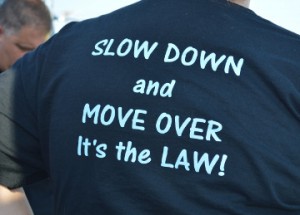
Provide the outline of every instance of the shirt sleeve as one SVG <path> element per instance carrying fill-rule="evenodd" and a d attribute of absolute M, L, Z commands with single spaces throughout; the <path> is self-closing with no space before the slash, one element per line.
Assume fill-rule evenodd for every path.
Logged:
<path fill-rule="evenodd" d="M 39 141 L 39 133 L 37 125 L 37 106 L 38 84 L 39 76 L 43 65 L 45 48 L 42 46 L 35 51 L 26 55 L 20 60 L 9 70 L 0 75 L 0 184 L 1 184 L 11 189 L 30 184 L 48 177 L 41 151 L 41 144 Z"/>

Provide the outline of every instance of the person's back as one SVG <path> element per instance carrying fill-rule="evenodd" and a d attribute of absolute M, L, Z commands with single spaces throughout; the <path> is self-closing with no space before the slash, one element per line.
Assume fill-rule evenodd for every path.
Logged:
<path fill-rule="evenodd" d="M 9 187 L 32 182 L 50 175 L 54 183 L 56 209 L 55 214 L 78 214 L 82 215 L 111 214 L 228 214 L 284 215 L 300 213 L 300 173 L 299 169 L 300 135 L 300 88 L 300 37 L 256 16 L 252 11 L 224 1 L 208 0 L 204 1 L 182 0 L 145 1 L 95 19 L 69 25 L 36 52 L 27 56 L 13 67 L 17 71 L 2 75 L 0 85 L 14 75 L 17 82 L 29 82 L 21 95 L 16 84 L 15 100 L 12 105 L 22 105 L 23 109 L 8 112 L 3 104 L 0 109 L 0 119 L 9 123 L 20 138 L 11 142 L 18 145 L 19 158 L 28 165 L 21 167 L 13 162 L 1 166 L 0 182 Z M 2 154 L 16 155 L 1 145 L 0 160 L 10 160 Z M 23 169 L 9 177 L 2 176 L 10 169 Z M 40 146 L 45 163 L 40 164 Z M 2 143 L 10 137 L 7 131 L 7 137 L 0 137 Z M 19 139 L 27 143 L 23 148 Z"/>

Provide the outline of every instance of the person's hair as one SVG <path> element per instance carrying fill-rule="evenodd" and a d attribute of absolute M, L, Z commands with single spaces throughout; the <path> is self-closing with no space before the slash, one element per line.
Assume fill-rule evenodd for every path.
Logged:
<path fill-rule="evenodd" d="M 51 15 L 45 3 L 41 0 L 4 0 L 0 6 L 0 24 L 5 30 L 11 34 L 18 32 L 22 27 L 27 26 L 36 27 L 34 28 L 40 29 L 46 32 L 50 32 L 52 28 L 52 20 Z"/>

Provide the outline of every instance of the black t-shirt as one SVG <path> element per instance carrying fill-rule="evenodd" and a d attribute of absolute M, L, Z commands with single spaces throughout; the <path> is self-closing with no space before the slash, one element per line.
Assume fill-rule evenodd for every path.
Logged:
<path fill-rule="evenodd" d="M 53 213 L 53 192 L 52 188 L 51 179 L 47 178 L 47 179 L 42 180 L 35 183 L 24 186 L 23 187 L 27 198 L 34 213 L 34 215 L 52 215 Z"/>
<path fill-rule="evenodd" d="M 101 17 L 69 25 L 42 46 L 16 63 L 13 70 L 0 75 L 0 183 L 12 188 L 32 183 L 50 177 L 54 185 L 56 215 L 137 214 L 247 214 L 273 215 L 300 214 L 300 52 L 300 37 L 261 18 L 251 11 L 225 1 L 209 1 L 177 0 L 151 1 L 146 0 Z"/>

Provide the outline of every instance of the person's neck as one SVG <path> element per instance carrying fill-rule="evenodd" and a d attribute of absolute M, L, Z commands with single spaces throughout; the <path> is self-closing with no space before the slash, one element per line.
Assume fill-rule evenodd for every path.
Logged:
<path fill-rule="evenodd" d="M 247 8 L 249 8 L 250 2 L 250 0 L 227 0 L 233 3 L 235 3 Z"/>

